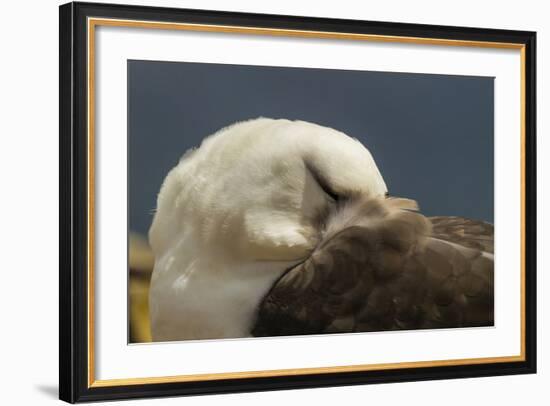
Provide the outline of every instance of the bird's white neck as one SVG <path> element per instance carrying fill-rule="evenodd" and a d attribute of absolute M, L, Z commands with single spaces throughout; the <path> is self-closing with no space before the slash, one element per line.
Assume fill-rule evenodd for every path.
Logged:
<path fill-rule="evenodd" d="M 251 261 L 247 263 L 222 253 L 205 252 L 201 255 L 187 256 L 176 247 L 156 260 L 155 268 L 163 270 L 153 276 L 158 279 L 152 284 L 151 294 L 156 300 L 151 300 L 150 315 L 154 341 L 166 341 L 220 338 L 249 337 L 260 302 L 276 280 L 292 263 L 276 261 L 255 262 Z"/>

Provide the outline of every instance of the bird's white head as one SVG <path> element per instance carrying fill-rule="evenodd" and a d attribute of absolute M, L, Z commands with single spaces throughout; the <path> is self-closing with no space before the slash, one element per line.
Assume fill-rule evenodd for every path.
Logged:
<path fill-rule="evenodd" d="M 148 235 L 155 257 L 155 267 L 150 288 L 150 311 L 153 339 L 157 341 L 210 338 L 244 337 L 249 334 L 259 302 L 278 277 L 290 267 L 306 259 L 321 238 L 323 217 L 334 207 L 336 201 L 357 195 L 373 197 L 386 195 L 386 185 L 369 151 L 358 141 L 338 131 L 307 122 L 260 118 L 235 124 L 221 130 L 203 141 L 200 148 L 187 152 L 167 176 L 159 193 L 156 213 Z"/>

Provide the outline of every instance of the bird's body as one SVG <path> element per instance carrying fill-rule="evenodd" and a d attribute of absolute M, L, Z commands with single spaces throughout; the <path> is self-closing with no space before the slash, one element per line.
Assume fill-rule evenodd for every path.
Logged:
<path fill-rule="evenodd" d="M 362 144 L 340 132 L 310 123 L 284 120 L 256 119 L 231 126 L 204 140 L 199 149 L 187 153 L 165 179 L 158 197 L 157 210 L 148 236 L 156 259 L 150 290 L 150 313 L 153 341 L 215 338 L 244 337 L 254 334 L 263 335 L 287 334 L 287 330 L 272 325 L 283 323 L 297 327 L 288 334 L 297 334 L 307 326 L 296 324 L 292 319 L 297 313 L 310 311 L 307 303 L 297 302 L 289 294 L 305 297 L 309 290 L 283 289 L 284 282 L 322 253 L 325 246 L 341 240 L 343 230 L 365 225 L 366 218 L 391 224 L 385 215 L 347 218 L 358 207 L 382 208 L 399 217 L 413 216 L 415 233 L 406 251 L 398 251 L 402 256 L 411 255 L 413 245 L 420 255 L 433 226 L 405 200 L 386 199 L 386 185 L 371 155 Z M 342 278 L 342 283 L 357 283 L 361 271 L 354 278 L 344 269 L 333 268 L 331 278 Z M 356 294 L 355 300 L 367 302 L 372 286 Z M 321 296 L 314 300 L 323 300 L 323 291 L 330 288 L 321 286 Z M 355 303 L 348 311 L 360 311 Z M 379 241 L 371 235 L 367 241 Z"/>

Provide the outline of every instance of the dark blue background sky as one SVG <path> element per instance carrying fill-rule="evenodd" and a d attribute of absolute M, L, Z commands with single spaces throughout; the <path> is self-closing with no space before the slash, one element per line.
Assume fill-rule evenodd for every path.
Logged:
<path fill-rule="evenodd" d="M 388 186 L 390 195 L 416 199 L 425 215 L 457 215 L 493 222 L 493 139 L 494 93 L 493 78 L 439 75 L 229 65 L 143 61 L 128 61 L 129 143 L 129 226 L 131 230 L 146 233 L 150 225 L 158 191 L 165 176 L 188 148 L 199 145 L 203 138 L 231 123 L 261 116 L 305 120 L 334 128 L 358 139 L 370 150 Z"/>

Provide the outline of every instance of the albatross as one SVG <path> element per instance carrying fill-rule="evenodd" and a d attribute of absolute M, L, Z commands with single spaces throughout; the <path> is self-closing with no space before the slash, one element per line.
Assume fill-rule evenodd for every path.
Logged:
<path fill-rule="evenodd" d="M 156 212 L 148 234 L 155 259 L 149 294 L 151 330 L 153 341 L 210 339 L 307 334 L 345 333 L 406 329 L 493 326 L 493 227 L 490 223 L 457 217 L 427 217 L 421 214 L 415 201 L 389 196 L 386 184 L 371 154 L 363 144 L 339 131 L 309 122 L 260 118 L 231 125 L 204 139 L 199 148 L 187 151 L 166 177 L 158 195 Z"/>

